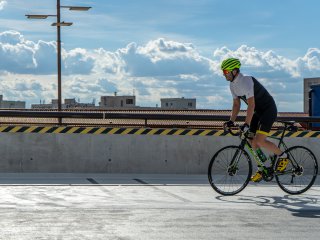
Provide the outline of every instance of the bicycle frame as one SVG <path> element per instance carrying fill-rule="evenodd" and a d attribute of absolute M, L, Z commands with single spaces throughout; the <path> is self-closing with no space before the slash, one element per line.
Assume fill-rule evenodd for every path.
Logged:
<path fill-rule="evenodd" d="M 241 142 L 239 146 L 241 150 L 248 149 L 251 154 L 256 162 L 258 166 L 260 166 L 262 170 L 266 173 L 268 172 L 266 165 L 264 163 L 257 154 L 255 150 L 252 147 L 247 137 L 244 137 Z M 290 128 L 290 124 L 286 123 L 284 123 L 284 129 L 282 130 L 281 137 L 275 137 L 269 136 L 269 138 L 275 139 L 279 141 L 278 143 L 278 147 L 284 149 L 284 151 L 287 151 L 288 149 L 287 145 L 285 144 L 283 140 L 285 135 L 285 133 L 288 129 L 288 124 Z M 230 164 L 231 168 L 237 165 L 241 156 L 241 152 L 240 155 L 238 151 L 237 151 L 234 156 Z M 292 164 L 297 168 L 298 164 L 292 155 L 290 158 L 292 160 Z M 275 163 L 276 162 L 272 160 L 272 168 L 274 165 Z"/>

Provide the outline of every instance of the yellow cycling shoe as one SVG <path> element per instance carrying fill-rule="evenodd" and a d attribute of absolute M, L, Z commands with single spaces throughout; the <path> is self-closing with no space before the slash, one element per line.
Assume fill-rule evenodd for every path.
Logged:
<path fill-rule="evenodd" d="M 262 172 L 258 170 L 255 174 L 255 176 L 254 174 L 251 178 L 251 181 L 256 182 L 260 182 L 262 179 Z"/>
<path fill-rule="evenodd" d="M 279 158 L 278 166 L 277 167 L 277 171 L 282 172 L 285 170 L 289 162 L 289 159 L 287 158 Z"/>

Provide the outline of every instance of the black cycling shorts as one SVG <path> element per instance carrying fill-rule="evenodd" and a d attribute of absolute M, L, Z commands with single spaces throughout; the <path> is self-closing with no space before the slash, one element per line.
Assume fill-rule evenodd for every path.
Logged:
<path fill-rule="evenodd" d="M 277 117 L 277 108 L 275 104 L 272 104 L 268 106 L 268 107 L 261 111 L 257 110 L 255 111 L 250 124 L 250 131 L 254 133 L 260 133 L 266 135 L 268 135 L 271 129 L 273 124 L 275 121 Z"/>

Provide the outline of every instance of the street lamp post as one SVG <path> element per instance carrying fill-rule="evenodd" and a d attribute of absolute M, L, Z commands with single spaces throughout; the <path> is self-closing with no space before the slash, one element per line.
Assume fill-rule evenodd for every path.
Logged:
<path fill-rule="evenodd" d="M 57 28 L 57 63 L 58 93 L 58 111 L 62 111 L 62 93 L 61 82 L 62 76 L 61 78 L 62 73 L 61 68 L 61 27 L 64 26 L 70 26 L 74 23 L 68 22 L 61 22 L 61 8 L 67 8 L 72 11 L 87 11 L 92 7 L 72 6 L 61 6 L 60 4 L 60 0 L 57 0 L 57 11 L 56 15 L 47 15 L 41 14 L 34 15 L 26 14 L 27 19 L 46 19 L 49 17 L 56 17 L 57 19 L 56 23 L 53 23 L 52 26 L 56 26 Z M 61 119 L 59 119 L 59 123 L 61 123 Z"/>

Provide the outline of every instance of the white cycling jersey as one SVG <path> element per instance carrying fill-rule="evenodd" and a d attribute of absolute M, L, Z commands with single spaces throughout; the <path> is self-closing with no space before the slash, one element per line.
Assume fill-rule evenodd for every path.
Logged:
<path fill-rule="evenodd" d="M 273 98 L 260 82 L 258 82 L 254 77 L 248 76 L 244 76 L 243 74 L 239 73 L 235 79 L 231 82 L 230 83 L 230 88 L 232 95 L 234 99 L 239 98 L 246 102 L 247 104 L 247 99 L 254 97 L 255 103 L 255 109 L 257 110 L 261 110 L 265 109 L 271 105 L 275 106 L 275 103 Z"/>
<path fill-rule="evenodd" d="M 247 99 L 251 97 L 254 97 L 254 84 L 253 80 L 251 76 L 245 76 L 241 73 L 239 73 L 235 79 L 231 82 L 230 83 L 230 88 L 233 98 L 235 99 L 239 97 Z"/>

